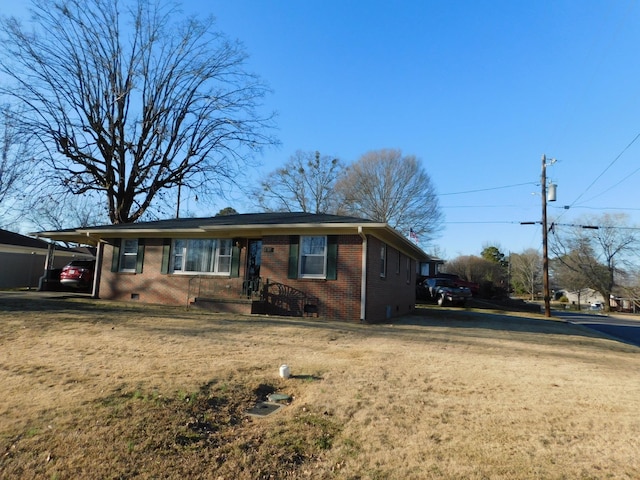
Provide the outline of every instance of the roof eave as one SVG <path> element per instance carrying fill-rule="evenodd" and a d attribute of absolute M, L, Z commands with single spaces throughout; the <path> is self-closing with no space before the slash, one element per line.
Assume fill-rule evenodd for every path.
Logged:
<path fill-rule="evenodd" d="M 100 241 L 100 237 L 92 237 L 86 232 L 79 230 L 74 230 L 72 231 L 49 231 L 37 232 L 29 234 L 39 238 L 46 238 L 54 241 L 75 243 L 83 245 L 97 246 Z"/>
<path fill-rule="evenodd" d="M 98 229 L 86 228 L 73 230 L 37 232 L 33 234 L 37 237 L 48 238 L 52 240 L 96 246 L 103 239 L 113 238 L 156 237 L 181 237 L 191 235 L 200 235 L 214 233 L 226 237 L 232 237 L 240 234 L 244 236 L 262 236 L 270 233 L 284 235 L 299 234 L 303 231 L 310 234 L 331 232 L 349 234 L 356 234 L 360 231 L 373 236 L 402 251 L 407 255 L 417 260 L 427 260 L 431 258 L 416 244 L 385 223 L 320 223 L 229 225 L 204 225 L 193 228 L 174 228 L 170 229 L 154 228 L 102 228 Z"/>
<path fill-rule="evenodd" d="M 394 229 L 387 224 L 374 224 L 377 228 L 370 228 L 372 224 L 362 225 L 362 232 L 373 236 L 401 251 L 410 257 L 418 261 L 424 261 L 429 260 L 432 258 L 415 243 L 402 235 L 395 229 Z"/>

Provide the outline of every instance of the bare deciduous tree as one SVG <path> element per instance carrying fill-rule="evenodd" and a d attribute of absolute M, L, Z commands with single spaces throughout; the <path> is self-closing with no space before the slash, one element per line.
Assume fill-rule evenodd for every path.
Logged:
<path fill-rule="evenodd" d="M 510 262 L 511 282 L 516 291 L 525 292 L 530 295 L 530 299 L 533 300 L 536 292 L 541 290 L 542 286 L 542 257 L 541 253 L 534 249 L 527 249 L 519 254 L 512 253 L 510 256 Z"/>
<path fill-rule="evenodd" d="M 582 279 L 583 287 L 588 287 L 598 292 L 603 296 L 606 310 L 610 310 L 610 296 L 618 283 L 617 278 L 623 276 L 627 262 L 632 255 L 637 254 L 638 244 L 638 237 L 637 230 L 628 227 L 627 215 L 622 214 L 605 214 L 599 217 L 586 218 L 578 225 L 564 229 L 556 228 L 550 244 L 550 250 L 554 253 L 555 269 L 561 275 L 564 268 L 574 276 L 578 275 Z M 580 225 L 585 225 L 596 228 L 585 228 Z M 572 282 L 576 282 L 575 277 Z"/>
<path fill-rule="evenodd" d="M 427 243 L 434 238 L 442 226 L 442 215 L 437 197 L 429 175 L 424 171 L 415 155 L 403 156 L 400 150 L 384 149 L 367 153 L 349 167 L 336 185 L 336 190 L 341 212 L 367 218 L 376 221 L 385 222 L 394 228 L 408 234 L 411 230 L 417 235 L 422 243 Z"/>
<path fill-rule="evenodd" d="M 27 210 L 23 217 L 26 222 L 42 230 L 68 228 L 70 225 L 74 227 L 84 227 L 102 224 L 106 222 L 106 210 L 95 194 L 75 195 L 69 193 L 59 192 L 54 194 L 45 193 L 34 196 L 33 200 L 27 203 Z"/>
<path fill-rule="evenodd" d="M 471 255 L 462 255 L 448 261 L 446 263 L 441 269 L 444 273 L 454 274 L 467 281 L 478 282 L 486 280 L 486 273 L 488 268 L 494 268 L 488 261 L 479 257 Z"/>
<path fill-rule="evenodd" d="M 271 172 L 261 184 L 261 189 L 257 194 L 259 206 L 268 211 L 285 211 L 292 212 L 299 211 L 313 213 L 328 213 L 336 210 L 334 191 L 334 185 L 344 166 L 339 159 L 325 155 L 321 156 L 319 152 L 309 152 L 297 151 L 283 167 Z"/>
<path fill-rule="evenodd" d="M 503 288 L 504 269 L 495 261 L 472 255 L 468 256 L 459 256 L 449 261 L 443 266 L 442 270 L 447 273 L 454 274 L 467 281 L 477 283 L 481 288 L 481 296 L 490 296 L 498 288 Z"/>
<path fill-rule="evenodd" d="M 221 191 L 243 172 L 253 153 L 276 142 L 270 135 L 273 114 L 259 115 L 260 104 L 268 90 L 259 78 L 245 70 L 246 53 L 238 42 L 231 42 L 214 29 L 214 19 L 180 18 L 179 11 L 157 0 L 33 0 L 31 12 L 32 26 L 25 28 L 16 18 L 4 18 L 0 24 L 3 51 L 0 55 L 0 72 L 12 82 L 0 87 L 0 91 L 25 107 L 25 114 L 18 118 L 25 127 L 37 134 L 43 148 L 42 157 L 48 168 L 48 178 L 72 193 L 99 192 L 105 202 L 111 223 L 129 223 L 140 219 L 163 193 L 184 186 L 205 195 Z"/>
<path fill-rule="evenodd" d="M 33 161 L 26 136 L 20 134 L 16 124 L 12 119 L 9 108 L 5 107 L 0 112 L 0 217 L 5 222 L 11 222 L 21 209 L 22 200 L 20 193 L 24 186 L 21 181 L 33 165 Z"/>
<path fill-rule="evenodd" d="M 593 259 L 593 252 L 587 251 L 584 246 L 574 251 L 570 251 L 568 254 L 550 260 L 550 270 L 553 280 L 561 289 L 576 294 L 578 303 L 576 308 L 581 309 L 581 299 L 584 292 L 589 297 L 591 283 L 585 279 L 585 274 L 583 268 L 575 268 L 582 263 L 581 257 L 588 253 L 589 257 Z"/>

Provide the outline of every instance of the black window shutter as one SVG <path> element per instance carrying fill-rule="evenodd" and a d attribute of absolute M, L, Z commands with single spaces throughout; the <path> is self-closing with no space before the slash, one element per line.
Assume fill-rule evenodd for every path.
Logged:
<path fill-rule="evenodd" d="M 115 239 L 113 245 L 113 252 L 111 268 L 111 272 L 119 272 L 120 252 L 121 239 Z"/>
<path fill-rule="evenodd" d="M 230 277 L 240 277 L 240 247 L 236 245 L 236 243 L 234 240 L 234 245 L 232 248 L 231 268 Z"/>
<path fill-rule="evenodd" d="M 298 270 L 299 248 L 299 236 L 290 236 L 289 256 L 288 267 L 288 278 L 293 279 L 298 278 Z"/>
<path fill-rule="evenodd" d="M 335 235 L 331 235 L 327 237 L 327 263 L 326 280 L 337 280 L 337 263 L 338 237 Z"/>
<path fill-rule="evenodd" d="M 169 272 L 170 255 L 171 245 L 171 239 L 165 238 L 163 241 L 162 257 L 161 268 L 161 274 L 168 274 Z"/>
<path fill-rule="evenodd" d="M 145 246 L 144 239 L 138 239 L 138 244 L 136 262 L 136 273 L 142 273 L 144 260 L 144 254 Z"/>

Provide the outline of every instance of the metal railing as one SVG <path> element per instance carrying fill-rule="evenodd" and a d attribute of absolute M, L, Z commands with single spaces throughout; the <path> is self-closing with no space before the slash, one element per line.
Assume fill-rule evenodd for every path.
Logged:
<path fill-rule="evenodd" d="M 219 277 L 205 276 L 193 276 L 189 280 L 187 299 L 187 308 L 189 308 L 191 301 L 197 299 L 244 299 L 263 302 L 265 305 L 266 313 L 282 315 L 301 316 L 319 314 L 319 302 L 318 298 L 294 287 L 278 282 L 271 282 L 267 279 L 258 278 L 244 281 L 236 284 L 236 288 L 230 288 L 230 284 Z"/>
<path fill-rule="evenodd" d="M 231 299 L 246 299 L 257 300 L 261 299 L 261 293 L 263 286 L 261 278 L 243 280 L 241 284 L 238 282 L 229 282 L 222 278 L 208 275 L 198 275 L 190 278 L 188 283 L 187 302 L 187 308 L 193 299 L 200 298 L 205 298 L 214 299 L 218 298 Z"/>
<path fill-rule="evenodd" d="M 319 314 L 318 306 L 319 302 L 318 298 L 291 286 L 277 282 L 271 282 L 267 279 L 262 290 L 262 299 L 268 306 L 269 313 L 273 314 L 299 316 Z"/>

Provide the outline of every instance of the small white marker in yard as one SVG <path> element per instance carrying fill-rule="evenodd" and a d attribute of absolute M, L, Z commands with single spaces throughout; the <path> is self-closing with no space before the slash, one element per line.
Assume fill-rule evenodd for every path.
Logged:
<path fill-rule="evenodd" d="M 290 377 L 290 369 L 288 365 L 284 364 L 280 366 L 279 371 L 280 377 L 284 378 L 286 379 Z"/>

